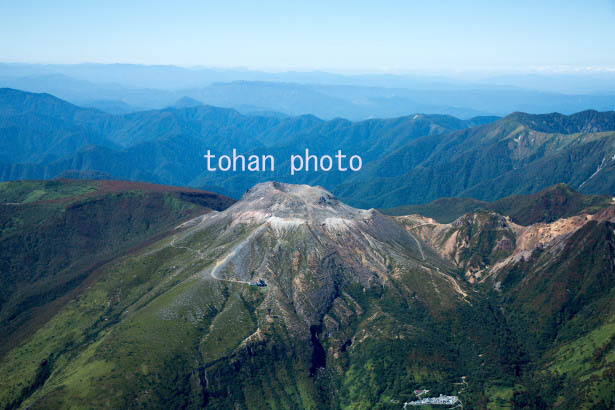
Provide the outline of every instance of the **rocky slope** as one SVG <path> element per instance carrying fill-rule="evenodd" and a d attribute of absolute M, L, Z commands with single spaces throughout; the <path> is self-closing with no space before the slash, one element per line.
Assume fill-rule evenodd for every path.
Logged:
<path fill-rule="evenodd" d="M 139 250 L 101 266 L 91 281 L 4 354 L 0 363 L 0 406 L 4 408 L 202 408 L 281 409 L 362 408 L 397 409 L 416 398 L 415 389 L 456 396 L 466 408 L 528 407 L 587 408 L 601 401 L 607 405 L 613 401 L 614 347 L 613 310 L 615 243 L 612 207 L 530 225 L 517 224 L 509 218 L 488 210 L 467 214 L 446 225 L 418 215 L 388 217 L 378 211 L 350 208 L 323 188 L 270 182 L 253 186 L 241 200 L 226 209 L 201 215 L 175 225 L 172 235 L 144 244 Z M 15 198 L 34 196 L 26 187 Z M 588 343 L 597 346 L 590 351 L 577 348 Z M 528 201 L 520 202 L 522 209 L 533 209 Z"/>
<path fill-rule="evenodd" d="M 499 360 L 505 348 L 515 350 L 516 342 L 509 336 L 500 341 L 495 335 L 506 334 L 498 317 L 454 272 L 454 265 L 394 220 L 374 210 L 360 210 L 348 207 L 322 188 L 265 182 L 252 188 L 243 199 L 224 211 L 209 213 L 179 225 L 174 237 L 154 243 L 132 256 L 104 266 L 98 280 L 69 303 L 31 337 L 5 355 L 0 367 L 7 376 L 0 384 L 0 403 L 7 408 L 81 407 L 81 402 L 99 407 L 270 408 L 311 408 L 359 406 L 391 406 L 396 400 L 413 398 L 412 389 L 424 386 L 450 391 L 462 375 L 476 375 L 474 394 L 481 394 L 484 372 L 503 379 L 513 374 L 514 360 Z M 483 366 L 470 359 L 481 353 L 490 358 Z M 251 286 L 261 279 L 267 286 Z"/>
<path fill-rule="evenodd" d="M 343 204 L 323 188 L 275 183 L 264 183 L 254 187 L 236 204 L 223 212 L 202 217 L 185 235 L 195 235 L 211 230 L 218 232 L 218 237 L 207 248 L 198 250 L 203 258 L 208 258 L 210 251 L 222 256 L 212 268 L 203 272 L 203 276 L 247 282 L 263 279 L 268 283 L 267 295 L 272 301 L 293 307 L 292 311 L 280 312 L 288 328 L 304 326 L 304 337 L 309 336 L 308 327 L 319 323 L 345 286 L 356 285 L 366 288 L 386 286 L 394 279 L 415 271 L 420 272 L 424 280 L 439 288 L 444 298 L 430 301 L 432 305 L 441 307 L 467 295 L 452 277 L 443 273 L 452 268 L 398 224 L 375 210 L 359 210 Z M 182 240 L 188 242 L 192 236 L 188 236 Z"/>
<path fill-rule="evenodd" d="M 561 218 L 549 223 L 541 222 L 525 226 L 512 222 L 510 217 L 485 210 L 465 215 L 448 224 L 441 224 L 430 218 L 414 215 L 396 217 L 409 231 L 417 235 L 443 257 L 456 265 L 468 283 L 501 309 L 512 332 L 519 335 L 525 358 L 524 386 L 509 392 L 512 398 L 509 402 L 520 408 L 610 408 L 615 402 L 614 386 L 615 362 L 615 338 L 613 302 L 615 298 L 615 206 L 604 206 L 599 210 L 590 208 L 566 218 Z"/>
<path fill-rule="evenodd" d="M 464 271 L 466 279 L 472 283 L 483 281 L 506 267 L 528 259 L 535 251 L 558 247 L 575 232 L 591 222 L 597 223 L 614 222 L 615 207 L 608 207 L 592 214 L 582 211 L 578 214 L 567 218 L 561 218 L 549 223 L 541 222 L 525 226 L 514 223 L 510 217 L 500 215 L 492 211 L 483 210 L 465 215 L 448 224 L 439 223 L 434 219 L 417 215 L 399 216 L 395 218 L 405 226 L 408 231 L 417 235 L 426 242 L 444 258 L 450 261 Z"/>

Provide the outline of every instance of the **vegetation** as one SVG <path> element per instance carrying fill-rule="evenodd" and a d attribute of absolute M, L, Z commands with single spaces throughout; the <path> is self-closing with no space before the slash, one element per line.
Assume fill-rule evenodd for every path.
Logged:
<path fill-rule="evenodd" d="M 350 230 L 331 231 L 316 225 L 262 230 L 234 219 L 244 208 L 255 214 L 251 198 L 207 223 L 169 232 L 181 222 L 214 208 L 223 209 L 233 201 L 202 191 L 114 181 L 65 181 L 13 182 L 0 185 L 2 277 L 2 305 L 0 373 L 0 409 L 98 408 L 395 409 L 416 398 L 415 389 L 429 389 L 431 395 L 457 395 L 467 409 L 541 408 L 576 409 L 610 409 L 615 401 L 615 270 L 615 225 L 607 219 L 589 221 L 554 245 L 544 247 L 477 284 L 464 283 L 463 275 L 417 239 L 404 240 L 404 228 L 382 215 L 369 213 L 379 223 L 358 223 Z M 456 227 L 467 242 L 460 262 L 488 266 L 508 255 L 493 252 L 507 234 L 497 213 L 480 211 L 457 220 Z M 546 220 L 587 208 L 605 206 L 603 197 L 583 197 L 561 185 L 536 196 L 507 198 L 499 204 L 512 215 Z M 221 277 L 265 276 L 268 286 L 260 287 L 220 280 L 211 274 L 212 267 L 229 254 L 228 266 L 220 268 Z M 288 202 L 272 204 L 273 209 L 299 205 L 295 196 Z M 268 197 L 272 192 L 252 191 L 252 195 Z M 279 196 L 285 200 L 293 194 L 285 191 Z"/>
<path fill-rule="evenodd" d="M 510 217 L 513 222 L 522 225 L 529 225 L 540 222 L 549 223 L 561 218 L 569 217 L 584 212 L 592 214 L 599 210 L 612 205 L 612 197 L 604 195 L 598 195 L 580 194 L 566 184 L 558 184 L 535 194 L 525 195 L 514 195 L 491 202 L 481 201 L 469 198 L 442 198 L 427 204 L 419 205 L 409 205 L 383 210 L 385 214 L 394 216 L 416 214 L 432 218 L 441 223 L 449 223 L 466 214 L 483 210 L 490 210 Z"/>
<path fill-rule="evenodd" d="M 109 261 L 160 237 L 186 219 L 209 210 L 228 206 L 233 201 L 206 192 L 116 181 L 94 181 L 54 180 L 48 181 L 9 182 L 0 184 L 0 273 L 0 326 L 3 330 L 0 337 L 0 355 L 29 336 L 65 304 L 99 275 L 99 268 Z"/>
<path fill-rule="evenodd" d="M 612 148 L 615 135 L 615 113 L 590 110 L 567 116 L 559 114 L 534 115 L 515 113 L 501 119 L 480 117 L 464 120 L 445 115 L 414 115 L 389 119 L 373 119 L 357 122 L 340 119 L 325 121 L 309 115 L 295 117 L 243 115 L 234 110 L 201 105 L 192 105 L 114 116 L 92 109 L 78 107 L 48 95 L 0 89 L 0 176 L 1 180 L 48 179 L 64 175 L 82 178 L 117 178 L 177 185 L 207 187 L 239 199 L 253 184 L 270 180 L 323 186 L 353 206 L 387 208 L 411 204 L 422 204 L 439 198 L 461 197 L 492 201 L 512 195 L 530 195 L 559 183 L 565 183 L 584 194 L 614 194 L 615 171 Z M 364 165 L 360 172 L 305 172 L 290 176 L 289 155 L 303 152 L 307 147 L 314 156 L 333 155 L 336 150 L 362 157 Z M 230 154 L 233 148 L 243 155 L 273 155 L 276 159 L 275 172 L 208 172 L 202 155 L 209 150 L 214 155 Z M 457 205 L 457 214 L 481 204 L 469 200 Z"/>

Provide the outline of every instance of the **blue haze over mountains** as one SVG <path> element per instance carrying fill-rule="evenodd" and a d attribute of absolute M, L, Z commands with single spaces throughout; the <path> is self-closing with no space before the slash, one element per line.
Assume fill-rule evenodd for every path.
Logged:
<path fill-rule="evenodd" d="M 399 410 L 428 403 L 427 408 L 600 410 L 615 409 L 615 26 L 615 0 L 581 1 L 279 1 L 64 1 L 2 2 L 0 52 L 0 410 L 100 409 Z M 302 156 L 302 169 L 293 168 L 292 156 Z M 360 155 L 362 168 L 352 167 Z"/>
<path fill-rule="evenodd" d="M 46 92 L 75 104 L 99 109 L 112 114 L 120 114 L 149 109 L 159 109 L 173 105 L 184 96 L 205 104 L 235 109 L 243 113 L 278 113 L 293 116 L 311 114 L 323 119 L 344 118 L 352 120 L 396 117 L 416 113 L 451 115 L 465 119 L 481 115 L 493 115 L 504 116 L 512 112 L 544 113 L 557 112 L 569 114 L 587 109 L 610 110 L 615 106 L 615 74 L 607 72 L 579 74 L 534 74 L 500 75 L 471 80 L 465 80 L 433 75 L 395 75 L 391 74 L 345 75 L 323 72 L 288 72 L 274 73 L 237 69 L 187 68 L 172 66 L 149 66 L 125 64 L 87 64 L 65 65 L 0 64 L 0 86 L 41 93 Z"/>
<path fill-rule="evenodd" d="M 615 194 L 615 112 L 587 110 L 570 115 L 554 113 L 540 115 L 516 112 L 503 117 L 481 116 L 463 119 L 443 114 L 413 114 L 392 118 L 355 121 L 339 118 L 328 120 L 312 115 L 291 116 L 269 110 L 242 113 L 234 109 L 201 104 L 198 100 L 183 96 L 170 107 L 122 114 L 110 114 L 94 108 L 79 107 L 49 94 L 37 94 L 4 87 L 0 92 L 0 180 L 49 179 L 60 177 L 122 179 L 204 188 L 237 198 L 256 183 L 272 180 L 323 186 L 350 204 L 360 207 L 393 207 L 407 204 L 428 202 L 437 198 L 460 196 L 492 201 L 509 195 L 533 193 L 558 183 L 566 183 L 583 193 Z M 307 147 L 315 155 L 334 155 L 339 149 L 348 155 L 361 154 L 364 165 L 360 172 L 302 172 L 290 175 L 289 155 L 303 153 Z M 273 155 L 276 159 L 275 172 L 207 172 L 203 154 L 209 149 L 214 155 L 229 154 L 234 147 L 241 154 Z"/>

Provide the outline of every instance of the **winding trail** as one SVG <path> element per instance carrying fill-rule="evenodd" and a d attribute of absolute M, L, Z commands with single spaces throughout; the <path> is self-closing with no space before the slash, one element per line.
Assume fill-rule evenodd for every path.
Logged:
<path fill-rule="evenodd" d="M 227 264 L 232 257 L 236 256 L 238 252 L 242 250 L 253 238 L 267 227 L 267 225 L 263 224 L 250 233 L 246 238 L 241 241 L 229 252 L 221 259 L 217 260 L 210 272 L 211 277 L 216 280 L 234 283 L 249 284 L 251 282 L 232 279 L 221 278 L 216 275 L 220 268 L 221 268 Z M 176 236 L 169 245 L 177 249 L 185 249 L 197 254 L 200 259 L 204 259 L 204 254 L 199 250 L 183 246 L 177 246 L 174 242 L 179 238 Z"/>
<path fill-rule="evenodd" d="M 425 261 L 425 257 L 424 252 L 420 243 L 420 242 L 415 235 L 410 232 L 410 231 L 423 226 L 434 225 L 438 225 L 435 223 L 425 223 L 417 225 L 410 227 L 406 227 L 406 230 L 408 233 L 415 241 L 416 242 L 422 257 L 423 261 Z"/>
<path fill-rule="evenodd" d="M 422 246 L 420 242 L 412 233 L 408 232 L 408 233 L 415 241 L 418 247 L 423 261 L 425 261 L 425 257 L 424 252 L 422 248 Z"/>
<path fill-rule="evenodd" d="M 229 259 L 237 255 L 237 253 L 243 249 L 254 237 L 264 230 L 268 226 L 265 224 L 263 224 L 249 234 L 245 239 L 240 242 L 228 253 L 223 258 L 218 260 L 215 265 L 211 270 L 210 274 L 214 279 L 231 282 L 247 284 L 251 284 L 249 281 L 242 281 L 233 279 L 229 279 L 219 278 L 216 274 L 217 271 L 228 263 Z"/>

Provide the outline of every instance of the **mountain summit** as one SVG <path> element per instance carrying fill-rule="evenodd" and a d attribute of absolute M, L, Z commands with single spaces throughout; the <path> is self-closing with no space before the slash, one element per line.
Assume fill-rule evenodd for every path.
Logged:
<path fill-rule="evenodd" d="M 335 392 L 329 382 L 342 383 L 348 366 L 371 367 L 362 358 L 380 356 L 374 352 L 392 348 L 398 356 L 389 372 L 399 376 L 405 392 L 421 386 L 407 379 L 406 370 L 419 357 L 433 382 L 443 370 L 455 380 L 471 370 L 456 361 L 458 345 L 475 357 L 479 349 L 492 352 L 494 320 L 486 325 L 459 314 L 478 301 L 465 283 L 455 278 L 453 264 L 433 251 L 401 224 L 375 210 L 361 210 L 349 207 L 322 188 L 269 182 L 251 188 L 240 201 L 223 211 L 208 213 L 180 224 L 172 237 L 160 240 L 125 259 L 106 265 L 98 281 L 56 315 L 53 325 L 65 329 L 71 340 L 55 338 L 45 327 L 3 359 L 2 369 L 16 377 L 0 382 L 1 406 L 43 408 L 68 406 L 77 396 L 101 407 L 127 408 L 139 403 L 147 407 L 232 408 L 245 403 L 248 408 L 310 408 L 337 407 L 332 401 L 342 396 L 352 401 L 361 400 L 354 389 Z M 491 329 L 485 338 L 471 344 L 461 343 L 460 335 L 481 332 L 480 326 Z M 31 365 L 13 374 L 23 354 L 29 355 Z M 177 388 L 152 380 L 178 380 Z M 106 391 L 116 391 L 109 403 Z M 480 314 L 491 314 L 477 305 Z M 88 371 L 74 379 L 81 368 Z M 261 395 L 263 388 L 273 393 Z"/>
<path fill-rule="evenodd" d="M 453 278 L 443 273 L 452 266 L 427 249 L 399 223 L 375 210 L 360 210 L 345 205 L 323 188 L 272 182 L 257 185 L 248 191 L 240 201 L 224 211 L 205 215 L 187 223 L 190 227 L 175 244 L 192 249 L 203 259 L 216 259 L 216 263 L 207 266 L 200 274 L 204 277 L 219 280 L 250 283 L 260 280 L 267 281 L 271 304 L 268 309 L 279 310 L 288 328 L 296 330 L 300 336 L 309 337 L 309 326 L 320 325 L 346 285 L 357 285 L 365 288 L 386 286 L 395 276 L 403 276 L 416 269 L 426 280 L 438 282 L 442 293 L 452 298 L 447 300 L 425 296 L 426 300 L 447 306 L 456 297 L 463 298 L 465 294 Z M 194 238 L 215 231 L 205 247 L 193 248 Z"/>
<path fill-rule="evenodd" d="M 274 224 L 278 221 L 282 223 L 286 222 L 295 225 L 305 223 L 315 226 L 322 225 L 332 226 L 366 220 L 374 215 L 375 211 L 366 211 L 353 208 L 346 205 L 338 200 L 329 192 L 323 188 L 306 185 L 297 185 L 274 182 L 266 182 L 252 187 L 244 196 L 229 212 L 235 218 L 241 220 L 252 219 L 256 222 L 268 221 Z"/>
<path fill-rule="evenodd" d="M 611 402 L 611 390 L 615 333 L 612 323 L 615 247 L 615 212 L 609 197 L 597 202 L 581 195 L 565 208 L 561 201 L 544 201 L 545 195 L 511 198 L 499 204 L 511 217 L 480 208 L 445 225 L 419 215 L 388 217 L 378 211 L 351 208 L 322 187 L 266 182 L 249 189 L 241 200 L 227 208 L 231 201 L 209 193 L 188 191 L 166 196 L 133 195 L 126 209 L 143 209 L 143 217 L 125 217 L 137 229 L 148 229 L 153 199 L 173 210 L 165 226 L 176 226 L 155 237 L 151 235 L 128 253 L 71 277 L 56 269 L 35 280 L 36 290 L 18 283 L 22 295 L 12 303 L 0 336 L 10 332 L 10 340 L 1 339 L 0 408 L 78 408 L 82 402 L 94 408 L 241 408 L 245 409 L 290 408 L 368 408 L 399 409 L 425 389 L 468 407 L 487 402 L 491 408 L 504 400 L 514 408 L 547 407 L 559 401 L 574 409 L 579 399 Z M 134 187 L 111 181 L 98 183 L 65 182 L 55 184 L 16 182 L 3 186 L 4 249 L 21 249 L 10 242 L 16 217 L 37 233 L 41 224 L 28 216 L 32 206 L 44 207 L 48 215 L 59 215 L 50 228 L 87 234 L 109 224 L 107 213 L 92 213 L 88 224 L 83 224 L 85 209 L 101 210 L 109 199 L 91 195 L 100 184 L 119 193 L 109 206 L 126 201 Z M 27 292 L 41 294 L 63 296 L 43 306 L 33 306 Z M 32 259 L 26 251 L 14 252 L 15 272 L 23 272 Z M 521 226 L 513 221 L 528 210 L 545 221 Z M 60 273 L 69 285 L 88 275 L 77 288 L 56 287 Z M 187 200 L 218 210 L 202 209 L 196 217 Z M 18 332 L 11 332 L 12 317 L 24 318 Z M 580 345 L 596 345 L 596 349 L 569 354 Z M 64 202 L 76 192 L 83 192 L 78 202 Z M 161 212 L 153 222 L 162 227 L 160 219 L 169 212 Z M 129 225 L 119 218 L 113 226 Z"/>

